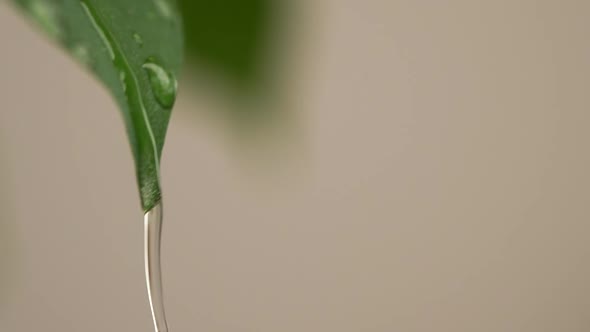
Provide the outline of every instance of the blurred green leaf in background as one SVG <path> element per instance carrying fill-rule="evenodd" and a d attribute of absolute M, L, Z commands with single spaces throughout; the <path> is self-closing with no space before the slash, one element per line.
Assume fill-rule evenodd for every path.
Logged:
<path fill-rule="evenodd" d="M 202 81 L 204 85 L 215 85 L 215 93 L 219 94 L 229 102 L 229 121 L 240 124 L 252 124 L 256 126 L 270 118 L 276 118 L 278 113 L 286 111 L 280 107 L 268 107 L 269 101 L 276 99 L 278 91 L 276 84 L 278 74 L 274 66 L 280 63 L 278 48 L 285 32 L 286 0 L 224 0 L 220 1 L 204 0 L 179 0 L 179 7 L 183 17 L 187 55 L 186 60 L 196 72 L 191 72 L 190 78 Z"/>
<path fill-rule="evenodd" d="M 180 0 L 179 5 L 184 21 L 186 43 L 188 54 L 198 64 L 206 66 L 226 77 L 236 88 L 245 89 L 257 83 L 261 78 L 261 66 L 266 62 L 264 58 L 268 44 L 271 25 L 271 16 L 273 9 L 279 2 L 271 0 L 226 0 L 222 1 L 202 0 Z"/>

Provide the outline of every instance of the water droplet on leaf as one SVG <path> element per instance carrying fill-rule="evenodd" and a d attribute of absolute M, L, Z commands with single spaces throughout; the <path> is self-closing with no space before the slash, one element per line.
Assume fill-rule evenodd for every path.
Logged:
<path fill-rule="evenodd" d="M 90 60 L 90 56 L 88 48 L 86 46 L 79 44 L 77 44 L 71 48 L 71 52 L 72 54 L 77 60 L 86 65 L 89 65 L 91 61 Z"/>
<path fill-rule="evenodd" d="M 165 69 L 151 56 L 146 63 L 144 63 L 142 67 L 147 71 L 150 82 L 155 98 L 162 107 L 169 109 L 172 107 L 175 101 L 177 89 L 177 81 L 173 74 Z"/>

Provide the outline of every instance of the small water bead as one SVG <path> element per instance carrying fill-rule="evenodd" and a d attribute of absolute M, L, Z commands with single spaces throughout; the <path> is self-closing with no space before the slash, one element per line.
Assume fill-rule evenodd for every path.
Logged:
<path fill-rule="evenodd" d="M 81 44 L 76 44 L 78 45 L 74 45 L 71 49 L 71 52 L 74 57 L 83 64 L 86 65 L 90 65 L 91 61 L 89 51 L 87 47 Z"/>
<path fill-rule="evenodd" d="M 166 109 L 170 109 L 175 102 L 177 90 L 177 80 L 173 74 L 165 69 L 153 57 L 149 57 L 147 62 L 143 64 L 142 68 L 144 68 L 147 72 L 154 95 L 159 104 Z"/>
<path fill-rule="evenodd" d="M 141 36 L 137 33 L 134 33 L 133 36 L 134 41 L 141 47 L 143 46 L 143 40 Z"/>

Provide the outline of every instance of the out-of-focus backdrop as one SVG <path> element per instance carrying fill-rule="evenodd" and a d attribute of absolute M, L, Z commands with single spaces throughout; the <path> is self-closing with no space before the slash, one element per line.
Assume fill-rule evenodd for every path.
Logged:
<path fill-rule="evenodd" d="M 162 176 L 166 209 L 163 247 L 165 294 L 171 331 L 251 331 L 426 332 L 435 331 L 528 332 L 557 331 L 580 332 L 590 330 L 590 93 L 589 1 L 401 1 L 310 0 L 285 2 L 272 10 L 265 1 L 257 1 L 259 9 L 235 7 L 235 17 L 201 0 L 187 6 L 212 12 L 186 25 L 228 23 L 226 44 L 215 44 L 219 26 L 188 39 L 196 46 L 180 83 L 180 92 L 164 152 Z M 0 331 L 148 331 L 152 329 L 142 270 L 142 220 L 130 153 L 118 111 L 105 90 L 5 3 L 0 4 L 0 210 Z M 254 109 L 275 119 L 264 126 L 235 124 Z"/>

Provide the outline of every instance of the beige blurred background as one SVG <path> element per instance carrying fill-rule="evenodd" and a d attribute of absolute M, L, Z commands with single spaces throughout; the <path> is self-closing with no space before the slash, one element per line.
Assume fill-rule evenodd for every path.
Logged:
<path fill-rule="evenodd" d="M 166 216 L 163 244 L 166 301 L 171 331 L 276 331 L 401 332 L 452 331 L 590 331 L 590 48 L 590 1 L 403 1 L 307 0 L 300 3 L 283 80 L 287 103 L 298 119 L 296 147 L 278 157 L 245 162 L 224 128 L 205 115 L 190 115 L 194 109 L 214 109 L 224 102 L 201 97 L 194 82 L 181 81 L 180 99 L 170 126 L 163 162 Z M 107 92 L 3 3 L 0 7 L 0 89 L 1 209 L 0 331 L 148 331 L 152 329 L 142 271 L 142 224 L 131 159 L 120 117 Z"/>

